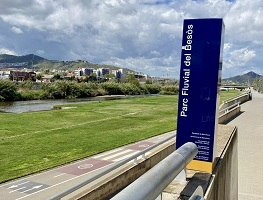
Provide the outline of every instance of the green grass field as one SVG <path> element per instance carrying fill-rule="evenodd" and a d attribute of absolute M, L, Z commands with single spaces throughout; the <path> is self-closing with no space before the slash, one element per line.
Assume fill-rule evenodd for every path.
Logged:
<path fill-rule="evenodd" d="M 175 95 L 171 96 L 146 97 L 87 103 L 68 105 L 67 109 L 15 114 L 7 113 L 0 113 L 0 156 L 1 160 L 0 165 L 0 182 L 2 182 L 73 161 L 79 159 L 147 138 L 176 129 L 176 123 L 178 96 Z M 236 92 L 221 92 L 221 100 L 226 99 L 237 94 Z"/>
<path fill-rule="evenodd" d="M 230 89 L 229 91 L 221 91 L 220 94 L 220 103 L 221 103 L 225 100 L 235 96 L 239 96 L 237 95 L 242 94 L 242 91 Z"/>

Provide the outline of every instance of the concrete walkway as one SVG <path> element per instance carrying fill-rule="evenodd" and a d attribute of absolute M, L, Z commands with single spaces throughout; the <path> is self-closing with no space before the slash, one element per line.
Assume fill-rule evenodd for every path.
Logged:
<path fill-rule="evenodd" d="M 237 126 L 238 128 L 238 194 L 239 200 L 263 200 L 263 94 L 260 94 L 255 91 L 252 91 L 253 96 L 253 100 L 245 103 L 241 105 L 241 115 L 232 120 L 228 125 Z"/>

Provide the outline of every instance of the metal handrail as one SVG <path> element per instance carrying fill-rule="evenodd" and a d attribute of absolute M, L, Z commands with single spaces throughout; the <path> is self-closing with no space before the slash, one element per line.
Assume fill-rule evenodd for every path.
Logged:
<path fill-rule="evenodd" d="M 231 109 L 234 107 L 239 106 L 241 102 L 239 102 L 241 101 L 237 102 L 226 108 L 218 111 L 220 112 L 218 113 L 226 113 Z"/>
<path fill-rule="evenodd" d="M 48 199 L 51 200 L 56 200 L 60 199 L 73 192 L 88 184 L 97 179 L 118 168 L 132 160 L 133 160 L 137 161 L 137 157 L 143 155 L 150 150 L 151 150 L 168 141 L 176 137 L 176 134 L 174 134 L 159 142 L 154 144 L 147 148 L 135 154 L 130 157 L 123 160 L 115 163 L 108 168 L 103 169 L 101 172 L 74 186 L 54 196 Z"/>
<path fill-rule="evenodd" d="M 226 103 L 234 99 L 238 98 L 242 96 L 247 95 L 250 93 L 248 92 L 243 92 L 242 94 L 232 97 L 223 101 L 223 103 Z"/>
<path fill-rule="evenodd" d="M 153 200 L 157 198 L 161 193 L 176 177 L 197 154 L 198 150 L 197 146 L 191 142 L 187 142 L 152 168 L 141 176 L 141 177 L 137 179 L 132 183 L 111 199 L 112 200 Z"/>

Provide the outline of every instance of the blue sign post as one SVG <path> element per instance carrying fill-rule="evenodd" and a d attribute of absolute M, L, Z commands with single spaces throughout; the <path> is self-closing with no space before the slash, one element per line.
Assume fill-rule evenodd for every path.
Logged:
<path fill-rule="evenodd" d="M 216 141 L 218 118 L 219 96 L 221 80 L 224 28 L 224 24 L 222 19 L 188 19 L 184 21 L 182 45 L 181 61 L 180 82 L 178 108 L 178 117 L 176 143 L 176 148 L 178 148 L 187 142 L 194 142 L 198 147 L 198 153 L 194 160 L 188 165 L 188 168 L 198 170 L 209 172 L 212 172 L 213 164 L 216 148 Z"/>

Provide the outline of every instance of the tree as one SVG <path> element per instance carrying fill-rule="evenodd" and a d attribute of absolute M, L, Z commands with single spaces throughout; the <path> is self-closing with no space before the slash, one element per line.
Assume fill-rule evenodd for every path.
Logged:
<path fill-rule="evenodd" d="M 152 80 L 147 79 L 146 82 L 146 84 L 153 84 Z"/>
<path fill-rule="evenodd" d="M 133 84 L 139 86 L 140 84 L 138 80 L 138 78 L 137 80 L 134 74 L 128 74 L 125 79 L 125 82 Z"/>
<path fill-rule="evenodd" d="M 5 101 L 12 101 L 16 99 L 17 95 L 17 87 L 15 83 L 8 80 L 4 80 L 0 79 L 0 100 Z"/>
<path fill-rule="evenodd" d="M 115 75 L 113 74 L 105 74 L 103 77 L 107 79 L 110 79 L 115 78 Z"/>
<path fill-rule="evenodd" d="M 88 81 L 95 82 L 97 81 L 97 77 L 95 73 L 94 73 L 90 74 L 90 76 L 88 77 Z"/>
<path fill-rule="evenodd" d="M 259 78 L 260 77 L 256 78 L 253 84 L 255 89 L 255 90 L 259 91 L 261 83 L 261 79 Z"/>
<path fill-rule="evenodd" d="M 60 80 L 61 76 L 59 74 L 55 74 L 53 78 L 56 80 Z"/>
<path fill-rule="evenodd" d="M 36 79 L 42 81 L 42 73 L 40 73 L 36 75 Z"/>
<path fill-rule="evenodd" d="M 13 77 L 14 78 L 12 73 L 10 73 L 9 76 L 9 80 L 13 81 Z"/>

